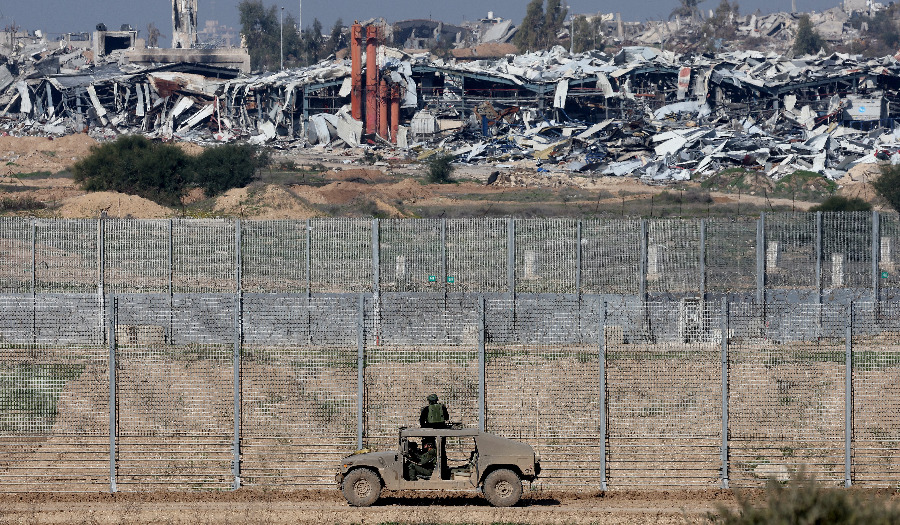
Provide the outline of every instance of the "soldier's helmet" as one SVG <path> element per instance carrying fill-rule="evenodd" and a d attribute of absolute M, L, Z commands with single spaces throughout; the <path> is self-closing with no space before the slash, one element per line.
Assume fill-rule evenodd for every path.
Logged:
<path fill-rule="evenodd" d="M 427 401 L 431 403 L 434 403 L 438 401 L 438 397 L 437 395 L 432 393 L 427 396 Z"/>

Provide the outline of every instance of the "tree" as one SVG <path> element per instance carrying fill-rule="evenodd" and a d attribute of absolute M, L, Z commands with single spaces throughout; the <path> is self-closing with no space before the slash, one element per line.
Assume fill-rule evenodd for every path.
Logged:
<path fill-rule="evenodd" d="M 547 48 L 552 47 L 557 41 L 557 36 L 562 29 L 564 21 L 567 15 L 568 9 L 562 6 L 561 0 L 547 0 L 547 6 L 545 12 L 545 19 L 542 34 L 542 47 Z"/>
<path fill-rule="evenodd" d="M 572 20 L 571 25 L 572 50 L 576 53 L 582 53 L 589 50 L 601 50 L 605 47 L 601 33 L 601 23 L 602 21 L 600 17 L 592 17 L 590 20 L 582 15 L 578 15 Z"/>
<path fill-rule="evenodd" d="M 531 0 L 528 5 L 526 11 L 526 15 L 513 38 L 513 44 L 521 51 L 535 50 L 539 48 L 539 42 L 543 29 L 544 19 L 543 0 Z"/>
<path fill-rule="evenodd" d="M 328 51 L 333 54 L 338 52 L 342 48 L 346 47 L 346 40 L 343 33 L 343 23 L 341 18 L 338 18 L 332 28 L 328 42 Z"/>
<path fill-rule="evenodd" d="M 147 46 L 153 48 L 158 47 L 159 39 L 163 36 L 158 28 L 152 22 L 148 24 L 147 29 L 148 36 L 147 39 Z"/>
<path fill-rule="evenodd" d="M 545 11 L 544 0 L 530 0 L 526 10 L 526 15 L 521 25 L 513 38 L 513 44 L 521 51 L 532 51 L 547 49 L 556 43 L 558 34 L 562 28 L 564 20 L 567 14 L 567 8 L 562 6 L 561 0 L 546 0 L 547 6 Z"/>
<path fill-rule="evenodd" d="M 268 70 L 277 69 L 280 64 L 280 38 L 279 17 L 274 5 L 266 9 L 261 0 L 242 0 L 238 5 L 240 16 L 241 32 L 245 39 L 251 60 L 251 69 L 256 70 Z"/>
<path fill-rule="evenodd" d="M 737 28 L 736 20 L 739 15 L 739 6 L 737 2 L 732 3 L 727 0 L 721 0 L 712 17 L 706 20 L 700 30 L 700 49 L 711 52 L 716 51 L 722 42 L 731 42 L 736 38 Z"/>
<path fill-rule="evenodd" d="M 881 167 L 881 176 L 872 183 L 873 188 L 878 195 L 885 199 L 894 210 L 900 211 L 900 165 L 885 165 Z"/>
<path fill-rule="evenodd" d="M 794 53 L 800 55 L 809 55 L 818 53 L 820 49 L 826 48 L 825 40 L 821 36 L 812 26 L 810 19 L 808 15 L 802 15 L 799 20 L 793 48 Z"/>
<path fill-rule="evenodd" d="M 454 170 L 452 163 L 455 157 L 451 154 L 442 152 L 432 156 L 426 161 L 428 170 L 427 181 L 434 184 L 443 184 L 452 182 L 450 178 Z"/>
<path fill-rule="evenodd" d="M 323 28 L 321 23 L 316 17 L 310 29 L 302 32 L 303 47 L 305 54 L 306 64 L 313 64 L 318 62 L 322 56 L 324 48 Z"/>
<path fill-rule="evenodd" d="M 704 0 L 680 0 L 681 5 L 673 10 L 670 14 L 669 19 L 673 18 L 676 16 L 682 16 L 689 17 L 696 20 L 700 15 L 698 4 Z"/>

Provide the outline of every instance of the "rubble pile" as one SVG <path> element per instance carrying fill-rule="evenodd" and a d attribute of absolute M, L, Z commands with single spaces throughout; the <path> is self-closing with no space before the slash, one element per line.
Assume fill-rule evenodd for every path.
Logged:
<path fill-rule="evenodd" d="M 649 181 L 681 180 L 735 166 L 762 171 L 775 178 L 801 170 L 815 171 L 837 181 L 853 167 L 883 159 L 899 162 L 900 131 L 893 122 L 897 114 L 900 65 L 895 57 L 871 59 L 837 53 L 793 58 L 773 53 L 678 54 L 649 47 L 626 47 L 611 55 L 595 51 L 572 55 L 560 46 L 544 52 L 465 62 L 436 59 L 427 54 L 411 55 L 379 45 L 377 63 L 385 92 L 397 95 L 399 126 L 372 131 L 351 113 L 351 60 L 325 61 L 310 67 L 248 76 L 228 68 L 186 63 L 140 66 L 117 57 L 91 67 L 84 54 L 62 46 L 58 49 L 21 49 L 0 67 L 0 132 L 21 135 L 59 135 L 84 132 L 101 139 L 129 133 L 204 143 L 239 140 L 293 147 L 395 147 L 411 156 L 427 156 L 438 148 L 452 152 L 459 161 L 499 164 L 527 159 L 541 172 L 565 171 L 640 177 Z"/>

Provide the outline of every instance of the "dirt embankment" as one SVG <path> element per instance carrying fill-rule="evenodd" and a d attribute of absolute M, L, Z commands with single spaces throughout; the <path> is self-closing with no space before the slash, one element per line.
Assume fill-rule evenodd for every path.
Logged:
<path fill-rule="evenodd" d="M 518 161 L 502 166 L 480 165 L 457 165 L 453 176 L 455 184 L 423 184 L 425 168 L 415 160 L 393 157 L 372 166 L 361 165 L 363 150 L 348 150 L 336 153 L 305 149 L 278 153 L 277 163 L 300 168 L 295 171 L 272 171 L 247 188 L 233 190 L 205 203 L 202 195 L 188 200 L 184 208 L 168 208 L 144 199 L 106 192 L 87 195 L 65 172 L 73 163 L 87 155 L 97 143 L 87 135 L 73 135 L 55 139 L 35 137 L 0 137 L 0 197 L 41 202 L 42 208 L 7 210 L 8 214 L 71 218 L 96 217 L 104 210 L 110 217 L 161 218 L 186 215 L 240 217 L 251 219 L 303 219 L 321 216 L 383 217 L 387 218 L 508 216 L 529 217 L 590 217 L 606 214 L 650 217 L 709 215 L 708 207 L 724 209 L 723 213 L 753 214 L 755 210 L 805 210 L 816 203 L 767 196 L 762 192 L 725 193 L 710 191 L 709 204 L 677 205 L 651 199 L 663 192 L 704 192 L 697 183 L 683 183 L 679 189 L 650 185 L 629 177 L 596 177 L 560 172 L 539 172 L 532 161 Z M 864 165 L 840 181 L 842 194 L 877 202 L 871 183 L 878 168 Z M 201 152 L 202 146 L 186 143 L 180 145 L 189 155 Z"/>

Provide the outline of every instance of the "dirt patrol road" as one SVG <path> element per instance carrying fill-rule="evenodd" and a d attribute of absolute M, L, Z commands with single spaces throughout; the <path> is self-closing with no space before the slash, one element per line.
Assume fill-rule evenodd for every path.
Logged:
<path fill-rule="evenodd" d="M 708 523 L 706 515 L 723 505 L 733 508 L 737 503 L 731 491 L 631 491 L 584 494 L 545 492 L 532 492 L 515 508 L 492 508 L 476 494 L 437 494 L 388 493 L 371 508 L 355 508 L 349 507 L 336 490 L 320 490 L 285 492 L 242 490 L 237 492 L 205 493 L 23 494 L 0 495 L 0 524 L 89 524 L 93 525 L 150 523 L 215 525 L 224 524 L 258 525 L 293 524 L 467 523 L 480 524 L 504 523 L 565 524 L 673 524 Z"/>

